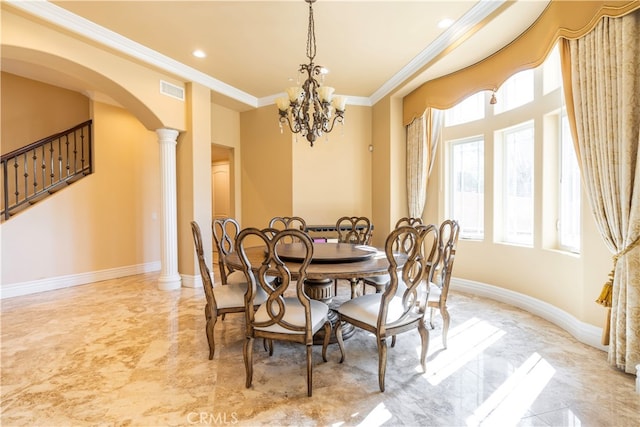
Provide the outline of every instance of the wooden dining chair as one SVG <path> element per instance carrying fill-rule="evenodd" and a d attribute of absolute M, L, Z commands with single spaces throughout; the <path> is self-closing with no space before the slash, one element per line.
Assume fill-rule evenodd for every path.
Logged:
<path fill-rule="evenodd" d="M 338 219 L 336 223 L 336 230 L 338 234 L 338 242 L 343 243 L 348 243 L 365 245 L 369 245 L 372 237 L 372 229 L 370 220 L 366 217 L 351 217 L 345 216 Z"/>
<path fill-rule="evenodd" d="M 372 237 L 372 228 L 370 220 L 366 217 L 345 216 L 338 219 L 336 223 L 336 228 L 338 239 L 338 243 L 344 243 L 364 245 L 369 245 Z M 362 278 L 350 278 L 351 292 L 351 298 L 354 298 L 357 294 L 357 287 Z M 338 278 L 334 282 L 334 295 L 337 295 Z"/>
<path fill-rule="evenodd" d="M 460 229 L 459 222 L 449 219 L 442 222 L 439 228 L 438 259 L 429 288 L 428 305 L 430 309 L 430 325 L 433 330 L 434 326 L 434 315 L 436 310 L 440 311 L 443 321 L 443 328 L 442 333 L 443 347 L 447 349 L 447 336 L 450 323 L 450 316 L 447 307 L 447 301 L 451 276 L 453 268 Z"/>
<path fill-rule="evenodd" d="M 231 286 L 214 286 L 211 275 L 204 256 L 201 231 L 198 223 L 192 220 L 191 225 L 192 233 L 206 300 L 206 304 L 204 310 L 206 321 L 206 334 L 209 347 L 209 359 L 213 360 L 215 348 L 214 329 L 218 316 L 222 316 L 228 313 L 240 313 L 245 312 L 247 306 L 245 302 L 245 297 L 248 287 L 246 282 Z M 254 309 L 266 300 L 266 295 L 263 291 L 259 290 L 253 293 L 253 298 L 252 303 L 247 307 L 253 307 Z"/>
<path fill-rule="evenodd" d="M 307 395 L 312 397 L 312 359 L 313 335 L 321 329 L 325 332 L 322 348 L 322 358 L 326 362 L 326 353 L 332 329 L 328 316 L 329 308 L 327 304 L 310 298 L 305 290 L 306 271 L 313 255 L 313 245 L 310 237 L 301 230 L 287 229 L 275 232 L 249 228 L 241 231 L 237 240 L 237 252 L 250 285 L 246 296 L 247 308 L 257 303 L 258 292 L 262 290 L 267 296 L 266 301 L 262 302 L 255 313 L 251 310 L 246 310 L 246 338 L 243 351 L 246 375 L 246 388 L 251 387 L 253 376 L 253 348 L 254 339 L 260 337 L 270 341 L 274 340 L 287 341 L 306 345 L 307 385 Z M 302 261 L 295 263 L 295 271 L 291 271 L 288 263 L 279 258 L 275 248 L 281 241 L 294 238 L 302 243 Z M 262 262 L 252 261 L 247 254 L 247 248 L 256 246 L 256 240 L 264 247 Z M 277 285 L 265 279 L 268 271 L 277 272 L 279 280 Z"/>
<path fill-rule="evenodd" d="M 409 331 L 418 329 L 421 340 L 421 348 L 420 363 L 424 372 L 426 368 L 426 358 L 429 342 L 428 330 L 425 325 L 425 319 L 428 292 L 427 285 L 431 275 L 432 267 L 424 255 L 424 247 L 437 249 L 438 239 L 438 231 L 435 225 L 419 225 L 414 227 L 410 226 L 402 226 L 395 229 L 388 235 L 385 244 L 385 253 L 389 263 L 388 271 L 390 278 L 389 284 L 382 293 L 368 294 L 357 297 L 345 302 L 338 307 L 339 322 L 336 327 L 336 338 L 343 354 L 343 328 L 347 322 L 376 336 L 378 355 L 378 377 L 380 390 L 384 393 L 387 358 L 387 338 Z M 396 259 L 395 244 L 399 241 L 406 242 L 407 259 L 402 269 Z"/>
<path fill-rule="evenodd" d="M 243 283 L 247 283 L 242 271 L 236 270 L 227 263 L 225 259 L 234 249 L 235 241 L 240 230 L 240 226 L 236 220 L 227 216 L 226 218 L 217 218 L 212 221 L 212 232 L 218 253 L 218 262 L 221 281 L 222 285 Z"/>
<path fill-rule="evenodd" d="M 366 287 L 370 286 L 374 287 L 376 293 L 382 293 L 390 281 L 390 276 L 387 274 L 382 274 L 363 278 L 363 294 L 366 294 Z M 407 225 L 408 226 L 415 226 L 423 224 L 422 219 L 417 217 L 403 217 L 396 222 L 395 228 Z M 406 254 L 406 247 L 410 247 L 405 244 L 405 242 L 397 241 L 395 243 L 395 250 Z"/>
<path fill-rule="evenodd" d="M 305 220 L 298 216 L 278 216 L 272 218 L 269 223 L 269 227 L 277 230 L 292 229 L 300 230 L 306 233 L 306 229 L 307 225 Z M 293 243 L 300 242 L 294 236 L 289 236 L 281 242 L 286 243 Z"/>

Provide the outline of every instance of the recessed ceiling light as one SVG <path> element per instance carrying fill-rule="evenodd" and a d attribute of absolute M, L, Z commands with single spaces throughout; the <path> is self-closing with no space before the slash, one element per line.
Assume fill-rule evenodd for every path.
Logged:
<path fill-rule="evenodd" d="M 446 28 L 447 28 L 453 24 L 453 19 L 448 18 L 444 18 L 438 22 L 438 27 L 443 29 Z"/>
<path fill-rule="evenodd" d="M 206 53 L 203 51 L 199 49 L 192 51 L 193 56 L 197 57 L 198 58 L 202 58 L 206 57 Z"/>

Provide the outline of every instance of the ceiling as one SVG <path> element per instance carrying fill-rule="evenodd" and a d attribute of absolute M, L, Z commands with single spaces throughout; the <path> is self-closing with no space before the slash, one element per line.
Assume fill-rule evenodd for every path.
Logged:
<path fill-rule="evenodd" d="M 71 1 L 25 2 L 6 0 L 11 4 L 111 47 L 122 50 L 185 81 L 199 81 L 211 88 L 212 94 L 239 111 L 269 104 L 296 80 L 299 65 L 306 62 L 306 46 L 309 6 L 303 0 L 167 1 Z M 423 82 L 475 63 L 505 46 L 532 24 L 548 4 L 548 0 L 458 0 L 364 1 L 317 0 L 313 5 L 317 45 L 316 63 L 329 69 L 325 83 L 336 88 L 336 93 L 348 96 L 350 104 L 371 105 L 389 93 L 406 94 Z M 443 18 L 453 19 L 453 25 L 445 29 L 437 27 Z M 200 49 L 208 55 L 201 59 L 192 56 L 194 49 Z M 53 74 L 48 78 L 42 73 L 40 80 L 62 78 Z"/>

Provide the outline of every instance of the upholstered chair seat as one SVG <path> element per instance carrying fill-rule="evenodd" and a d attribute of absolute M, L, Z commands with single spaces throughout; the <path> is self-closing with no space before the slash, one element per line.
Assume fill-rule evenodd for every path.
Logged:
<path fill-rule="evenodd" d="M 374 327 L 377 325 L 382 295 L 377 293 L 364 295 L 347 301 L 340 306 L 340 313 L 346 317 L 350 318 Z M 418 318 L 424 315 L 415 311 L 410 311 L 404 317 L 405 309 L 401 296 L 394 296 L 388 304 L 387 309 L 386 324 L 393 327 L 405 325 L 415 322 Z"/>
<path fill-rule="evenodd" d="M 237 283 L 233 286 L 214 286 L 213 288 L 218 310 L 222 309 L 236 307 L 244 307 L 244 300 L 248 284 L 245 279 L 244 283 Z M 261 304 L 266 300 L 267 296 L 265 292 L 261 289 L 258 289 L 255 296 L 255 304 Z M 235 272 L 243 275 L 240 271 Z"/>
<path fill-rule="evenodd" d="M 305 327 L 305 309 L 297 298 L 291 297 L 284 298 L 287 309 L 282 321 L 296 326 Z M 323 327 L 328 314 L 329 308 L 326 304 L 316 300 L 310 300 L 312 333 L 314 334 Z M 304 334 L 304 331 L 299 332 L 295 332 L 289 329 L 286 329 L 278 324 L 265 327 L 256 326 L 255 329 L 258 330 L 286 334 Z M 255 313 L 255 323 L 266 322 L 269 320 L 266 305 L 262 304 Z"/>

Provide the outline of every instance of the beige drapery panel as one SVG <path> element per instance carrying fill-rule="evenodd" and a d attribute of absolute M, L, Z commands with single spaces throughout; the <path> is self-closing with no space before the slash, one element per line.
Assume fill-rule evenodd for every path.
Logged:
<path fill-rule="evenodd" d="M 407 127 L 407 150 L 406 154 L 407 170 L 407 195 L 409 216 L 421 218 L 427 200 L 427 183 L 432 170 L 441 133 L 443 112 L 429 108 L 424 114 L 411 122 Z"/>
<path fill-rule="evenodd" d="M 599 231 L 613 255 L 613 269 L 608 283 L 604 287 L 598 302 L 611 309 L 605 328 L 610 326 L 609 334 L 602 337 L 609 340 L 608 362 L 629 373 L 635 373 L 635 365 L 640 363 L 640 155 L 639 148 L 640 139 L 640 10 L 619 18 L 603 18 L 591 32 L 576 40 L 563 40 L 561 49 L 565 97 L 583 181 Z"/>

